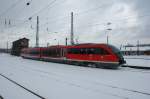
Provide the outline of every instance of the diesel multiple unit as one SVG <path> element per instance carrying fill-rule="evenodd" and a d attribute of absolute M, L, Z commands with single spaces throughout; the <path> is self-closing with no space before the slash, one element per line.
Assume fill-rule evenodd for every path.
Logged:
<path fill-rule="evenodd" d="M 117 48 L 112 45 L 102 44 L 95 44 L 91 43 L 89 44 L 85 44 L 71 45 L 67 46 L 61 45 L 45 47 L 33 48 L 24 48 L 22 51 L 21 56 L 24 58 L 26 58 L 40 60 L 54 62 L 68 64 L 77 65 L 86 66 L 90 66 L 108 68 L 116 68 L 121 65 L 125 63 L 124 59 L 121 53 Z"/>

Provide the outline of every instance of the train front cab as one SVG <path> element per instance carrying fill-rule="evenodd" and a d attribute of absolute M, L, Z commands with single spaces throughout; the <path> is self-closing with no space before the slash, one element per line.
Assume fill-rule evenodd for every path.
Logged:
<path fill-rule="evenodd" d="M 98 63 L 99 65 L 97 66 L 102 66 L 100 67 L 105 68 L 116 69 L 126 63 L 126 61 L 125 61 L 121 52 L 119 49 L 112 45 L 109 45 L 106 44 L 102 46 L 104 47 L 102 48 L 106 49 L 104 50 L 108 52 L 108 54 L 100 57 L 104 57 L 103 58 L 105 61 Z"/>
<path fill-rule="evenodd" d="M 109 45 L 109 46 L 114 54 L 116 55 L 119 61 L 120 66 L 121 65 L 126 63 L 126 61 L 125 61 L 121 52 L 119 49 L 112 45 Z"/>
<path fill-rule="evenodd" d="M 113 51 L 111 47 L 108 47 L 108 45 L 102 44 L 100 45 L 96 45 L 80 46 L 72 46 L 67 49 L 68 50 L 67 52 L 67 56 L 66 54 L 67 59 L 71 61 L 72 62 L 77 62 L 84 65 L 85 64 L 93 64 L 97 67 L 102 68 L 114 68 L 114 69 L 121 65 L 123 63 L 120 63 L 120 58 L 117 58 L 119 57 L 115 54 L 117 53 L 114 53 L 114 48 Z M 116 52 L 118 52 L 117 50 Z"/>

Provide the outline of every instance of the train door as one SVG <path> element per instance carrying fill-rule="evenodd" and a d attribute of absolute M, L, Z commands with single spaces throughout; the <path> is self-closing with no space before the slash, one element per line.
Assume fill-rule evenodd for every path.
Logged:
<path fill-rule="evenodd" d="M 61 48 L 60 51 L 61 52 L 60 55 L 61 57 L 65 56 L 63 54 L 63 48 Z"/>
<path fill-rule="evenodd" d="M 67 52 L 66 48 L 61 48 L 61 57 L 66 58 L 66 54 Z"/>
<path fill-rule="evenodd" d="M 41 59 L 42 55 L 42 48 L 39 48 L 39 56 Z"/>
<path fill-rule="evenodd" d="M 106 49 L 102 48 L 101 49 L 101 60 L 103 61 L 107 61 L 111 59 L 111 55 Z"/>

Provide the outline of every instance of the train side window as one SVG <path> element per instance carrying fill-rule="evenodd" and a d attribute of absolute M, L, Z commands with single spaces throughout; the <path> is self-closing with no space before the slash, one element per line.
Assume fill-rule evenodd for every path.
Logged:
<path fill-rule="evenodd" d="M 86 48 L 86 54 L 100 54 L 100 49 L 98 48 Z"/>
<path fill-rule="evenodd" d="M 99 48 L 93 48 L 93 54 L 101 54 L 101 49 Z"/>
<path fill-rule="evenodd" d="M 80 50 L 81 55 L 82 53 L 83 55 L 83 51 L 84 52 L 82 48 Z"/>
<path fill-rule="evenodd" d="M 108 51 L 102 48 L 90 48 L 90 52 L 89 50 L 88 54 L 97 54 L 104 55 L 108 55 L 110 53 Z"/>
<path fill-rule="evenodd" d="M 80 54 L 80 52 L 78 48 L 77 48 L 73 50 L 73 53 L 76 54 Z"/>
<path fill-rule="evenodd" d="M 108 51 L 102 48 L 71 48 L 66 51 L 70 54 L 96 54 L 107 55 L 110 53 Z"/>
<path fill-rule="evenodd" d="M 31 53 L 29 54 L 35 55 L 39 54 L 39 51 L 37 50 L 33 50 L 29 52 Z"/>
<path fill-rule="evenodd" d="M 101 48 L 101 55 L 109 55 L 109 52 L 106 50 Z"/>
<path fill-rule="evenodd" d="M 71 54 L 76 54 L 77 53 L 77 49 L 72 48 L 71 50 Z"/>
<path fill-rule="evenodd" d="M 87 48 L 86 51 L 87 54 L 94 54 L 94 48 Z"/>
<path fill-rule="evenodd" d="M 43 50 L 42 53 L 44 56 L 48 56 L 49 55 L 48 50 Z"/>
<path fill-rule="evenodd" d="M 76 48 L 71 48 L 66 51 L 70 54 L 80 54 L 80 50 Z"/>
<path fill-rule="evenodd" d="M 80 50 L 80 54 L 87 54 L 87 50 L 89 49 L 86 48 L 81 48 Z"/>
<path fill-rule="evenodd" d="M 90 49 L 89 48 L 85 48 L 85 54 L 90 54 Z"/>

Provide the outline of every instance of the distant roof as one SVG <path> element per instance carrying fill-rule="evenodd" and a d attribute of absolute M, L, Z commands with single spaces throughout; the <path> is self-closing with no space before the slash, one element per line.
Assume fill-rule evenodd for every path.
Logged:
<path fill-rule="evenodd" d="M 150 48 L 150 44 L 145 44 L 133 45 L 129 44 L 124 46 L 125 47 L 138 47 L 136 46 L 143 47 L 148 47 L 149 46 Z"/>
<path fill-rule="evenodd" d="M 23 40 L 24 39 L 29 40 L 29 39 L 24 37 L 24 38 L 19 39 L 19 40 Z"/>
<path fill-rule="evenodd" d="M 22 38 L 20 39 L 19 39 L 13 42 L 16 42 L 24 40 L 30 40 L 26 38 Z"/>

